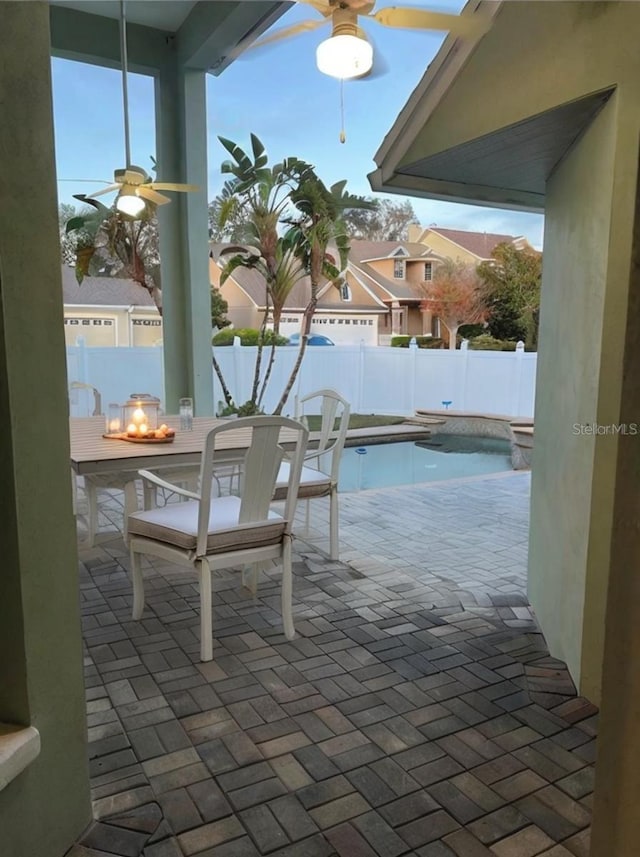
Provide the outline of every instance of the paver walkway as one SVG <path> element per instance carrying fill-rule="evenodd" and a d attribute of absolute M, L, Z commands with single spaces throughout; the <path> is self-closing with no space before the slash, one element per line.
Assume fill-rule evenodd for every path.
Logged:
<path fill-rule="evenodd" d="M 376 857 L 571 857 L 587 857 L 596 724 L 596 709 L 576 695 L 564 665 L 549 657 L 524 596 L 529 476 L 517 474 L 441 485 L 369 492 L 342 497 L 343 563 L 333 562 L 307 542 L 297 541 L 294 590 L 297 637 L 288 643 L 280 632 L 278 571 L 266 575 L 255 601 L 231 574 L 214 577 L 215 661 L 199 664 L 197 589 L 191 578 L 159 563 L 147 571 L 147 607 L 143 621 L 132 622 L 127 552 L 106 518 L 99 548 L 82 551 L 81 590 L 84 621 L 91 772 L 95 822 L 69 854 L 73 857 L 191 857 L 243 857 L 247 855 Z"/>

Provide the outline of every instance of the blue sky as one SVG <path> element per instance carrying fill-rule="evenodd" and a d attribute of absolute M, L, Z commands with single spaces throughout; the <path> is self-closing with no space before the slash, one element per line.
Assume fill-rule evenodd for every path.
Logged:
<path fill-rule="evenodd" d="M 345 144 L 340 144 L 340 83 L 315 69 L 315 47 L 331 34 L 329 24 L 266 48 L 249 50 L 218 77 L 207 76 L 208 123 L 209 199 L 214 197 L 223 183 L 219 164 L 226 158 L 217 136 L 227 136 L 245 147 L 252 131 L 263 141 L 273 162 L 292 154 L 313 163 L 326 183 L 347 179 L 350 191 L 367 195 L 372 193 L 366 177 L 375 167 L 374 154 L 440 46 L 444 34 L 384 28 L 376 22 L 363 21 L 363 27 L 374 44 L 374 55 L 382 58 L 387 71 L 376 78 L 344 82 Z M 73 203 L 72 194 L 98 189 L 102 184 L 79 183 L 78 179 L 111 179 L 115 168 L 125 166 L 120 73 L 113 70 L 55 59 L 52 64 L 59 200 Z M 538 248 L 542 243 L 542 219 L 540 215 L 417 199 L 411 200 L 421 224 L 524 235 Z M 132 160 L 150 170 L 150 156 L 155 154 L 154 133 L 153 86 L 151 78 L 129 74 Z M 309 5 L 298 4 L 283 16 L 273 29 L 319 17 Z M 454 0 L 442 0 L 428 6 L 457 12 L 463 4 Z M 410 0 L 404 5 L 426 5 Z"/>

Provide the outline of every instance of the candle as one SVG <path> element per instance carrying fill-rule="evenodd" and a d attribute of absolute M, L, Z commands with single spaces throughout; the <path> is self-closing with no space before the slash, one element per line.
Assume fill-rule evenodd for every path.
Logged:
<path fill-rule="evenodd" d="M 140 434 L 140 435 L 144 435 L 148 432 L 148 427 L 145 423 L 141 423 L 139 426 L 138 430 Z"/>
<path fill-rule="evenodd" d="M 138 428 L 134 423 L 132 423 L 127 427 L 127 432 L 129 435 L 133 435 L 137 434 Z"/>
<path fill-rule="evenodd" d="M 132 416 L 133 422 L 137 425 L 139 425 L 146 422 L 146 416 L 144 411 L 139 405 L 134 411 Z"/>
<path fill-rule="evenodd" d="M 111 433 L 115 433 L 120 432 L 120 419 L 112 419 L 109 423 L 109 430 Z"/>

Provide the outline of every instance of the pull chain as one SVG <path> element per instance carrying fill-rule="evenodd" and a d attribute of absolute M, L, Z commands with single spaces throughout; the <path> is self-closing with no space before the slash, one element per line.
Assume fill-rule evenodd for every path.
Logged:
<path fill-rule="evenodd" d="M 343 145 L 346 141 L 346 136 L 344 128 L 344 93 L 343 89 L 344 85 L 344 80 L 342 77 L 340 80 L 340 112 L 341 128 L 339 136 L 339 140 Z"/>

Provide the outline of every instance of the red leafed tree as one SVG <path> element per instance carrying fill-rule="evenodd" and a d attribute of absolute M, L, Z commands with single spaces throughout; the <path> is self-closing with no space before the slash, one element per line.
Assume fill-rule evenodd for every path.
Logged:
<path fill-rule="evenodd" d="M 475 266 L 459 260 L 446 259 L 435 269 L 433 281 L 421 283 L 421 290 L 424 296 L 421 308 L 429 311 L 435 316 L 439 317 L 449 331 L 449 348 L 455 350 L 457 332 L 460 325 L 485 322 L 488 315 L 482 281 L 477 275 Z"/>

